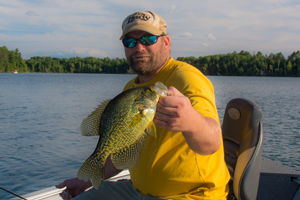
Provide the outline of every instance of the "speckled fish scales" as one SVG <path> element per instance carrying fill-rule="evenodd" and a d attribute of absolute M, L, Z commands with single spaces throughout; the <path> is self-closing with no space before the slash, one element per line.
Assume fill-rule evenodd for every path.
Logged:
<path fill-rule="evenodd" d="M 106 101 L 99 105 L 88 117 L 84 119 L 81 125 L 81 129 L 82 135 L 89 136 L 99 135 L 99 141 L 92 155 L 87 159 L 79 170 L 77 175 L 79 179 L 87 180 L 91 180 L 94 188 L 99 188 L 105 177 L 105 162 L 110 154 L 112 162 L 117 169 L 127 169 L 135 166 L 138 161 L 144 143 L 146 139 L 146 135 L 149 134 L 156 137 L 156 130 L 153 121 L 158 100 L 160 96 L 167 96 L 167 87 L 158 81 L 157 83 L 143 87 L 134 88 L 124 91 L 110 101 Z"/>

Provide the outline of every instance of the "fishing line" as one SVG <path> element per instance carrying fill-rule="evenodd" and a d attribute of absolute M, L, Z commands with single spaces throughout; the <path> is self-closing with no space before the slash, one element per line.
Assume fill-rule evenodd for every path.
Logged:
<path fill-rule="evenodd" d="M 1 187 L 0 188 L 1 189 L 5 191 L 18 197 L 22 199 L 26 200 L 28 200 L 16 194 L 5 189 Z"/>

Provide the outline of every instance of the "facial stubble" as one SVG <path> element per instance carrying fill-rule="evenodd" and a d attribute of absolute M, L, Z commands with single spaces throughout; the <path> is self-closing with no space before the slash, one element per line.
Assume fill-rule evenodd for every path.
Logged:
<path fill-rule="evenodd" d="M 159 51 L 156 51 L 156 55 L 154 52 L 141 52 L 137 51 L 131 55 L 130 56 L 126 54 L 126 58 L 127 58 L 129 64 L 133 71 L 139 75 L 151 75 L 157 72 L 166 62 L 168 58 L 166 58 L 166 53 L 164 50 L 164 46 L 163 41 L 160 47 L 159 46 Z M 142 59 L 134 59 L 139 57 L 146 57 L 150 58 L 146 60 Z"/>

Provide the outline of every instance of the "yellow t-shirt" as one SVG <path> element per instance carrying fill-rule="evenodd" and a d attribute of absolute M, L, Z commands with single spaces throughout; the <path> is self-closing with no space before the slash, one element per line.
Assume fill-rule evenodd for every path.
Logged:
<path fill-rule="evenodd" d="M 187 144 L 181 132 L 171 132 L 157 126 L 157 138 L 148 135 L 139 160 L 135 167 L 130 169 L 130 174 L 133 185 L 139 192 L 145 195 L 150 194 L 154 196 L 170 199 L 226 199 L 228 191 L 227 183 L 230 177 L 224 158 L 224 152 L 222 138 L 219 150 L 213 154 L 204 156 L 196 153 L 191 150 Z M 137 77 L 128 82 L 124 89 L 125 90 L 135 87 L 145 86 L 160 81 L 168 87 L 173 86 L 190 99 L 193 107 L 205 117 L 212 117 L 220 124 L 216 107 L 213 87 L 210 81 L 196 68 L 186 63 L 178 61 L 170 58 L 164 67 L 148 82 L 141 84 L 136 84 Z"/>

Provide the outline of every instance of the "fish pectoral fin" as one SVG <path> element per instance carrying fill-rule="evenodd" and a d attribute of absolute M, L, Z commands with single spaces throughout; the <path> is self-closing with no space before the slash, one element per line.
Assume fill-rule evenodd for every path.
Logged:
<path fill-rule="evenodd" d="M 145 130 L 146 133 L 151 135 L 155 138 L 157 138 L 156 132 L 156 128 L 153 122 L 154 121 L 150 121 L 146 129 Z"/>
<path fill-rule="evenodd" d="M 81 126 L 81 134 L 85 136 L 96 136 L 100 135 L 99 130 L 99 126 L 102 114 L 106 107 L 110 101 L 111 100 L 106 100 L 100 105 L 86 118 L 82 121 Z"/>
<path fill-rule="evenodd" d="M 146 134 L 142 134 L 137 140 L 136 142 L 124 148 L 123 148 L 116 152 L 111 154 L 111 159 L 114 166 L 118 169 L 128 169 L 134 167 L 137 163 L 140 157 L 144 143 L 146 138 Z"/>
<path fill-rule="evenodd" d="M 86 181 L 91 180 L 92 184 L 95 189 L 97 189 L 101 186 L 104 181 L 105 175 L 105 164 L 101 165 L 91 156 L 83 163 L 77 174 L 77 177 L 82 180 Z"/>

